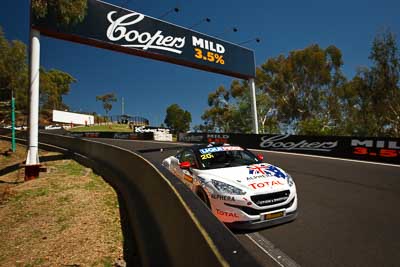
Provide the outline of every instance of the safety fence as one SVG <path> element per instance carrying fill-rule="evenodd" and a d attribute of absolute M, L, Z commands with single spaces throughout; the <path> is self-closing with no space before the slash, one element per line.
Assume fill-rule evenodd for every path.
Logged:
<path fill-rule="evenodd" d="M 395 164 L 400 164 L 400 138 L 358 137 L 328 136 L 312 136 L 292 135 L 246 134 L 216 133 L 184 133 L 179 135 L 179 142 L 201 143 L 212 142 L 237 144 L 247 148 L 297 153 L 318 155 L 331 157 L 346 158 L 390 163 Z"/>
<path fill-rule="evenodd" d="M 41 146 L 49 150 L 55 150 L 63 153 L 76 160 L 82 164 L 91 168 L 105 179 L 116 191 L 118 195 L 124 241 L 124 257 L 128 266 L 260 266 L 255 260 L 243 247 L 228 229 L 215 218 L 204 204 L 183 184 L 160 165 L 156 166 L 137 153 L 109 145 L 68 136 L 41 133 L 39 138 Z"/>

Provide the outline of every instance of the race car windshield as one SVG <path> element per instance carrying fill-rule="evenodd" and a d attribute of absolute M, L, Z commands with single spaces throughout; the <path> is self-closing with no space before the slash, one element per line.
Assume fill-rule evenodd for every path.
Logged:
<path fill-rule="evenodd" d="M 207 169 L 212 169 L 248 165 L 260 163 L 260 162 L 255 155 L 248 151 L 244 150 L 240 147 L 236 150 L 232 148 L 228 149 L 224 147 L 221 149 L 216 149 L 219 147 L 214 147 L 216 148 L 200 150 L 199 159 L 202 168 Z"/>

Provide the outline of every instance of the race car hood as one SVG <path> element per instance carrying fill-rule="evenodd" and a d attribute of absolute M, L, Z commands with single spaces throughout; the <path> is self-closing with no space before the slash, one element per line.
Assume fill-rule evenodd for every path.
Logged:
<path fill-rule="evenodd" d="M 280 191 L 289 188 L 288 179 L 288 174 L 281 169 L 273 165 L 265 163 L 257 164 L 245 166 L 223 168 L 208 170 L 201 170 L 198 175 L 223 182 L 236 186 L 247 191 L 253 191 L 257 193 Z"/>

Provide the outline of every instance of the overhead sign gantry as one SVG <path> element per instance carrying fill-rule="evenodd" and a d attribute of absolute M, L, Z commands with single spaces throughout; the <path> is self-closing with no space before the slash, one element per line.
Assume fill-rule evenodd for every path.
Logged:
<path fill-rule="evenodd" d="M 56 38 L 143 57 L 167 62 L 239 78 L 249 80 L 252 100 L 253 132 L 258 133 L 254 78 L 255 78 L 255 64 L 253 51 L 238 45 L 151 17 L 140 13 L 97 0 L 88 0 L 86 13 L 82 21 L 68 24 L 61 24 L 50 10 L 45 17 L 39 18 L 31 13 L 31 72 L 30 128 L 29 149 L 27 159 L 27 165 L 39 165 L 37 150 L 38 136 L 39 82 L 40 52 L 40 34 Z"/>
<path fill-rule="evenodd" d="M 255 78 L 255 70 L 254 54 L 252 50 L 191 30 L 133 11 L 95 0 L 89 0 L 86 15 L 80 23 L 65 25 L 59 23 L 56 16 L 50 16 L 40 19 L 32 16 L 32 28 L 48 36 L 112 50 L 168 62 L 245 79 Z"/>

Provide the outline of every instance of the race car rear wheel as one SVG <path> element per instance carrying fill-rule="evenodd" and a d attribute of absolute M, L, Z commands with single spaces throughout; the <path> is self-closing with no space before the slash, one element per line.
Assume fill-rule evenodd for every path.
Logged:
<path fill-rule="evenodd" d="M 207 205 L 207 207 L 211 209 L 211 207 L 210 202 L 206 193 L 202 188 L 200 188 L 197 190 L 197 194 L 202 201 Z"/>

